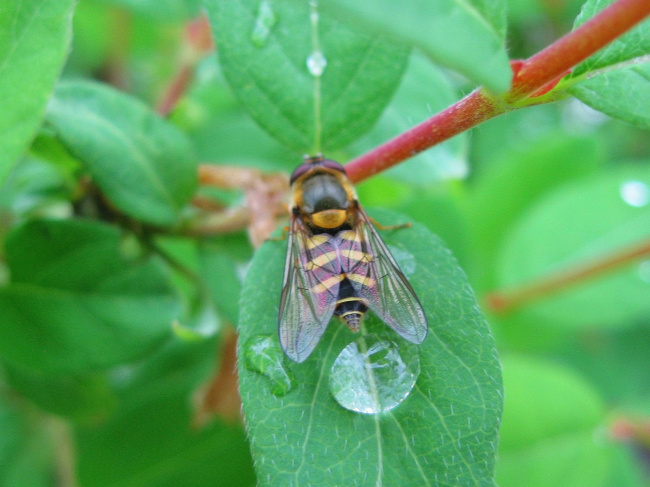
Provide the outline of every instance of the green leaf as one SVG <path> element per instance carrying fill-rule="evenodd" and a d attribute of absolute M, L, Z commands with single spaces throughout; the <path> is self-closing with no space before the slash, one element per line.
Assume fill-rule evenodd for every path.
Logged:
<path fill-rule="evenodd" d="M 81 160 L 94 180 L 114 204 L 126 213 L 145 222 L 162 225 L 170 225 L 175 223 L 184 204 L 188 202 L 197 187 L 197 163 L 191 145 L 186 137 L 172 125 L 159 117 L 146 106 L 137 100 L 108 86 L 87 82 L 66 82 L 58 85 L 53 99 L 48 107 L 47 120 L 54 125 L 60 137 L 72 153 Z"/>
<path fill-rule="evenodd" d="M 176 338 L 152 356 L 137 365 L 122 367 L 115 381 L 121 407 L 104 422 L 77 426 L 75 430 L 80 485 L 103 487 L 127 486 L 131 487 L 166 486 L 202 487 L 208 485 L 239 486 L 245 487 L 256 485 L 249 450 L 241 424 L 225 424 L 218 419 L 201 428 L 197 428 L 190 396 L 194 394 L 198 384 L 206 379 L 215 367 L 215 340 L 187 343 Z"/>
<path fill-rule="evenodd" d="M 232 324 L 237 324 L 239 312 L 239 297 L 241 293 L 242 279 L 251 257 L 251 247 L 247 237 L 243 234 L 225 236 L 203 241 L 200 250 L 200 266 L 202 277 L 208 288 L 217 310 L 221 314 Z"/>
<path fill-rule="evenodd" d="M 463 272 L 441 242 L 419 224 L 409 229 L 382 232 L 386 242 L 392 249 L 423 304 L 429 320 L 429 335 L 418 348 L 422 369 L 415 387 L 407 398 L 393 410 L 375 416 L 355 413 L 338 406 L 328 389 L 330 367 L 343 348 L 358 337 L 340 323 L 333 321 L 312 355 L 303 364 L 284 363 L 299 385 L 281 398 L 271 394 L 272 382 L 265 376 L 247 369 L 241 360 L 239 364 L 240 390 L 248 431 L 260 485 L 436 485 L 438 479 L 448 485 L 467 486 L 492 486 L 495 449 L 501 405 L 500 369 L 493 340 Z M 270 241 L 259 249 L 247 274 L 241 300 L 239 356 L 244 356 L 246 343 L 252 336 L 268 335 L 277 341 L 277 316 L 286 243 Z M 366 326 L 396 336 L 370 312 L 365 320 Z M 404 220 L 386 212 L 372 212 L 384 224 L 398 223 Z"/>
<path fill-rule="evenodd" d="M 647 100 L 650 95 L 650 64 L 647 59 L 650 54 L 650 20 L 645 20 L 635 27 L 578 65 L 567 78 L 569 92 L 591 107 L 612 117 L 623 120 L 641 128 L 650 129 L 650 116 L 641 100 Z M 588 0 L 574 24 L 574 29 L 585 23 L 613 2 L 613 0 Z"/>
<path fill-rule="evenodd" d="M 644 21 L 575 67 L 568 78 L 575 78 L 595 70 L 601 69 L 630 61 L 650 53 L 650 19 Z M 574 30 L 592 18 L 602 10 L 614 2 L 614 0 L 587 0 L 580 14 L 576 19 L 574 26 Z"/>
<path fill-rule="evenodd" d="M 25 0 L 23 1 L 3 1 L 0 5 L 0 93 L 2 93 L 2 116 L 0 122 L 0 183 L 4 180 L 11 167 L 27 148 L 41 122 L 47 101 L 50 96 L 67 54 L 72 32 L 71 23 L 74 0 Z"/>
<path fill-rule="evenodd" d="M 514 356 L 504 359 L 503 376 L 506 391 L 497 469 L 497 481 L 500 487 L 520 487 L 524 478 L 526 487 L 546 487 L 552 485 L 561 485 L 565 487 L 594 487 L 603 486 L 608 472 L 611 451 L 604 443 L 600 444 L 594 440 L 595 431 L 606 420 L 604 403 L 594 390 L 579 376 L 568 369 L 543 361 Z"/>
<path fill-rule="evenodd" d="M 650 62 L 623 66 L 619 69 L 604 72 L 595 77 L 586 79 L 577 84 L 570 87 L 569 92 L 591 107 L 612 117 L 623 120 L 643 129 L 650 130 L 650 114 L 644 101 L 650 99 Z M 650 29 L 648 34 L 650 38 Z"/>
<path fill-rule="evenodd" d="M 412 54 L 403 80 L 395 96 L 382 115 L 377 125 L 354 146 L 355 152 L 361 153 L 371 149 L 409 129 L 451 105 L 460 97 L 440 69 L 421 53 L 416 51 Z M 445 179 L 462 178 L 468 173 L 467 163 L 468 139 L 467 134 L 461 134 L 428 150 L 389 170 L 388 175 L 392 180 L 397 179 L 417 185 L 425 185 Z"/>
<path fill-rule="evenodd" d="M 363 0 L 352 2 L 341 0 L 321 0 L 322 7 L 343 21 L 354 21 L 371 26 L 375 31 L 392 35 L 399 40 L 420 47 L 433 59 L 445 66 L 458 71 L 475 82 L 497 92 L 504 92 L 509 88 L 512 75 L 505 47 L 505 2 L 500 0 L 464 2 L 457 0 L 412 0 L 408 2 L 394 2 L 390 0 Z"/>
<path fill-rule="evenodd" d="M 504 235 L 524 210 L 556 185 L 592 174 L 604 161 L 601 145 L 592 137 L 569 136 L 562 132 L 555 131 L 535 142 L 529 142 L 527 147 L 497 155 L 499 159 L 477 176 L 475 183 L 471 186 L 469 214 L 471 229 L 473 257 L 484 263 L 476 267 L 485 273 L 481 287 L 492 287 L 494 277 L 487 274 L 494 271 L 494 255 L 499 251 Z"/>
<path fill-rule="evenodd" d="M 3 325 L 0 329 L 0 353 L 7 361 L 16 365 L 51 373 L 84 370 L 114 365 L 146 354 L 170 334 L 172 322 L 180 313 L 178 298 L 168 284 L 166 275 L 158 262 L 150 258 L 125 256 L 120 253 L 120 234 L 118 230 L 100 223 L 77 220 L 63 221 L 31 221 L 18 228 L 7 238 L 6 249 L 12 284 L 0 290 L 0 314 L 3 318 Z"/>
<path fill-rule="evenodd" d="M 498 286 L 503 289 L 512 289 L 556 273 L 597 262 L 648 240 L 649 234 L 646 222 L 650 220 L 650 166 L 638 164 L 620 167 L 590 178 L 570 183 L 548 194 L 522 215 L 505 239 L 498 258 Z M 618 326 L 631 324 L 635 319 L 646 315 L 649 310 L 647 265 L 641 262 L 618 266 L 607 273 L 602 273 L 528 304 L 523 311 L 550 324 L 573 327 L 596 326 Z"/>
<path fill-rule="evenodd" d="M 43 429 L 39 429 L 40 424 L 34 421 L 34 416 L 26 414 L 17 407 L 17 401 L 9 399 L 9 395 L 4 394 L 0 396 L 0 448 L 0 485 L 10 487 L 51 487 L 54 467 L 54 451 L 52 437 Z"/>
<path fill-rule="evenodd" d="M 105 3 L 125 7 L 139 14 L 158 21 L 179 22 L 199 15 L 200 11 L 200 0 L 99 0 Z"/>
<path fill-rule="evenodd" d="M 115 398 L 104 375 L 99 373 L 67 374 L 52 376 L 4 363 L 3 368 L 8 385 L 15 391 L 32 402 L 45 411 L 61 416 L 65 416 L 77 421 L 87 421 L 96 420 L 108 414 L 111 409 L 115 407 Z"/>
<path fill-rule="evenodd" d="M 312 27 L 309 4 L 305 2 L 296 3 L 285 0 L 268 1 L 246 0 L 228 2 L 204 0 L 219 49 L 219 57 L 225 75 L 237 96 L 257 123 L 283 144 L 299 152 L 330 151 L 351 142 L 371 128 L 378 118 L 398 86 L 408 58 L 408 49 L 380 36 L 371 36 L 348 29 L 325 15 L 319 15 L 317 33 Z M 317 35 L 320 50 L 328 62 L 321 77 L 313 76 L 307 68 L 307 59 L 314 50 L 312 35 Z"/>

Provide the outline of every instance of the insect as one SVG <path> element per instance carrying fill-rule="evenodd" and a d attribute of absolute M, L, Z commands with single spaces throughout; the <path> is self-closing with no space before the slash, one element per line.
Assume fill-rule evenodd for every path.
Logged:
<path fill-rule="evenodd" d="M 428 329 L 427 318 L 414 291 L 375 228 L 370 218 L 359 204 L 356 193 L 342 165 L 319 155 L 308 159 L 294 170 L 290 179 L 292 193 L 290 207 L 291 211 L 287 253 L 279 312 L 279 334 L 281 346 L 288 357 L 298 363 L 303 362 L 314 350 L 333 316 L 338 316 L 354 333 L 359 330 L 363 316 L 369 309 L 401 336 L 417 345 L 425 339 Z"/>

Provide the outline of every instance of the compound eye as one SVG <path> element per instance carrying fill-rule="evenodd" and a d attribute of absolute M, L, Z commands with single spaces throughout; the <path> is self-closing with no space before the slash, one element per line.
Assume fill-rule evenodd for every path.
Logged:
<path fill-rule="evenodd" d="M 290 180 L 290 184 L 292 184 L 301 176 L 308 172 L 313 166 L 312 164 L 308 163 L 303 163 L 295 169 L 291 175 Z"/>
<path fill-rule="evenodd" d="M 346 172 L 344 168 L 341 164 L 337 162 L 332 160 L 324 159 L 321 163 L 322 166 L 331 169 L 341 172 L 346 175 Z"/>

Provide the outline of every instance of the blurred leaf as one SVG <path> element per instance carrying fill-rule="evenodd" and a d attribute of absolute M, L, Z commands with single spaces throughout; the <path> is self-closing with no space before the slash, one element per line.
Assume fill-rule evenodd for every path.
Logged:
<path fill-rule="evenodd" d="M 557 185 L 579 177 L 593 174 L 603 161 L 604 157 L 598 142 L 590 137 L 582 137 L 570 136 L 558 131 L 517 150 L 511 150 L 498 161 L 480 174 L 471 188 L 469 214 L 472 231 L 472 250 L 475 258 L 480 260 L 479 267 L 483 272 L 481 287 L 488 286 L 493 278 L 489 273 L 493 270 L 494 260 L 502 242 L 503 236 L 516 218 L 539 197 Z"/>
<path fill-rule="evenodd" d="M 650 327 L 647 322 L 631 328 L 612 330 L 586 330 L 573 339 L 564 338 L 559 344 L 557 352 L 563 361 L 578 370 L 596 386 L 609 403 L 618 408 L 628 409 L 650 397 L 650 378 L 646 372 L 647 359 L 650 340 Z"/>
<path fill-rule="evenodd" d="M 97 373 L 75 374 L 67 374 L 54 376 L 4 364 L 4 370 L 7 382 L 14 390 L 44 410 L 50 413 L 67 417 L 76 421 L 84 421 L 95 420 L 107 414 L 115 405 L 115 398 L 104 375 Z"/>
<path fill-rule="evenodd" d="M 16 404 L 9 401 L 4 395 L 0 394 L 0 445 L 0 485 L 8 487 L 51 487 L 54 467 L 54 453 L 52 441 L 47 432 L 39 428 L 40 424 L 31 416 L 19 410 Z"/>
<path fill-rule="evenodd" d="M 0 185 L 0 210 L 5 209 L 16 217 L 39 215 L 41 211 L 47 212 L 47 207 L 53 203 L 65 201 L 70 198 L 72 191 L 70 181 L 61 174 L 63 173 L 51 164 L 33 157 L 27 156 L 13 167 L 4 183 Z"/>
<path fill-rule="evenodd" d="M 201 431 L 191 430 L 187 396 L 165 396 L 145 404 L 138 408 L 126 411 L 97 428 L 78 428 L 76 438 L 79 454 L 79 477 L 81 485 L 90 485 L 99 487 L 120 485 L 132 487 L 143 486 L 175 486 L 200 487 L 208 485 L 241 486 L 255 486 L 255 478 L 243 428 L 239 425 L 229 425 L 216 421 Z"/>
<path fill-rule="evenodd" d="M 297 164 L 296 153 L 281 144 L 254 121 L 235 97 L 223 75 L 216 54 L 208 57 L 201 62 L 190 90 L 173 111 L 172 120 L 184 129 L 192 139 L 200 160 L 217 162 L 226 160 L 228 164 L 257 168 L 268 171 L 278 170 L 291 171 Z"/>
<path fill-rule="evenodd" d="M 321 77 L 315 78 L 307 69 L 307 59 L 313 51 L 309 4 L 305 2 L 243 0 L 239 2 L 222 2 L 214 0 L 205 0 L 204 4 L 209 14 L 224 73 L 235 93 L 254 119 L 277 140 L 298 152 L 330 151 L 351 142 L 371 128 L 378 118 L 398 86 L 408 58 L 408 48 L 375 36 L 370 36 L 353 31 L 323 15 L 319 15 L 318 36 L 320 49 L 328 63 Z M 261 24 L 267 29 L 263 35 L 254 30 Z M 320 118 L 316 120 L 315 103 L 320 105 Z M 320 138 L 323 148 L 317 145 Z"/>
<path fill-rule="evenodd" d="M 11 284 L 0 290 L 0 314 L 3 318 L 3 325 L 0 329 L 0 352 L 7 361 L 16 365 L 52 373 L 84 370 L 108 366 L 133 359 L 147 353 L 169 335 L 171 324 L 180 311 L 177 297 L 167 282 L 167 278 L 159 263 L 149 258 L 129 258 L 120 254 L 120 235 L 118 230 L 97 222 L 74 220 L 61 221 L 31 221 L 16 229 L 6 241 L 6 253 L 11 275 Z"/>
<path fill-rule="evenodd" d="M 281 398 L 270 393 L 271 382 L 263 375 L 247 370 L 240 360 L 240 392 L 260 485 L 315 484 L 356 485 L 420 485 L 437 478 L 450 485 L 492 486 L 494 453 L 501 402 L 499 366 L 491 336 L 463 273 L 440 241 L 417 223 L 412 229 L 382 233 L 402 264 L 427 313 L 430 328 L 429 337 L 418 347 L 422 370 L 415 388 L 404 402 L 391 411 L 376 415 L 357 414 L 339 407 L 326 387 L 330 368 L 338 353 L 356 336 L 340 323 L 332 323 L 312 355 L 302 364 L 291 363 L 288 367 L 299 385 Z M 246 353 L 245 344 L 254 335 L 271 335 L 277 341 L 277 313 L 286 243 L 267 242 L 256 254 L 244 285 L 240 321 L 239 357 Z M 365 321 L 367 328 L 395 335 L 370 312 Z M 402 222 L 406 219 L 384 212 L 372 212 L 384 224 Z"/>
<path fill-rule="evenodd" d="M 505 47 L 506 2 L 499 0 L 477 0 L 466 2 L 455 0 L 414 0 L 399 3 L 388 0 L 366 0 L 351 2 L 340 0 L 321 0 L 324 9 L 345 22 L 353 21 L 371 26 L 377 32 L 391 35 L 400 40 L 421 48 L 433 59 L 445 66 L 458 71 L 475 82 L 497 92 L 504 92 L 509 88 L 512 75 Z"/>
<path fill-rule="evenodd" d="M 591 78 L 586 79 L 570 88 L 569 92 L 591 107 L 612 117 L 623 120 L 643 129 L 650 130 L 650 114 L 644 101 L 650 99 L 650 61 L 645 63 L 631 64 L 612 71 L 607 71 Z M 650 38 L 650 28 L 647 34 Z"/>
<path fill-rule="evenodd" d="M 111 201 L 129 215 L 153 224 L 168 225 L 175 223 L 183 206 L 192 197 L 197 185 L 197 163 L 190 144 L 183 134 L 136 99 L 103 85 L 87 82 L 67 82 L 59 84 L 48 108 L 47 120 L 56 127 L 59 135 L 71 152 L 84 163 L 89 173 Z"/>
<path fill-rule="evenodd" d="M 419 52 L 414 52 L 411 56 L 409 64 L 403 80 L 395 96 L 382 115 L 378 123 L 369 133 L 353 146 L 356 152 L 361 153 L 371 149 L 409 129 L 451 105 L 460 97 L 441 70 Z M 464 178 L 468 170 L 467 164 L 468 138 L 466 134 L 461 134 L 418 155 L 388 170 L 388 177 L 411 183 L 413 185 L 426 185 L 440 180 Z"/>
<path fill-rule="evenodd" d="M 47 101 L 50 96 L 68 51 L 71 34 L 71 22 L 74 3 L 72 0 L 25 0 L 23 1 L 8 1 L 0 3 L 0 93 L 2 93 L 2 116 L 0 122 L 0 185 L 5 178 L 13 164 L 27 148 L 41 122 Z"/>
<path fill-rule="evenodd" d="M 84 74 L 90 77 L 99 72 L 110 64 L 109 56 L 112 42 L 118 41 L 112 36 L 116 33 L 111 27 L 116 15 L 107 2 L 87 1 L 78 2 L 75 8 L 73 23 L 73 35 L 71 52 L 66 64 L 64 74 L 68 75 L 72 74 L 76 76 Z"/>
<path fill-rule="evenodd" d="M 120 6 L 128 9 L 136 13 L 158 21 L 179 22 L 199 15 L 201 0 L 99 0 L 103 3 Z"/>
<path fill-rule="evenodd" d="M 576 78 L 589 72 L 623 63 L 645 55 L 650 54 L 650 19 L 647 19 L 575 67 L 567 78 Z M 574 24 L 574 30 L 592 18 L 602 10 L 614 2 L 616 0 L 587 0 Z"/>
<path fill-rule="evenodd" d="M 216 352 L 215 340 L 188 343 L 175 338 L 155 354 L 138 364 L 116 370 L 114 375 L 121 406 L 112 417 L 100 424 L 77 426 L 75 435 L 78 452 L 78 467 L 80 484 L 101 487 L 130 486 L 176 486 L 201 487 L 206 485 L 253 486 L 255 482 L 250 456 L 243 429 L 240 424 L 225 424 L 218 420 L 199 430 L 194 424 L 190 398 L 199 383 L 204 380 L 215 366 Z"/>
<path fill-rule="evenodd" d="M 208 287 L 218 312 L 224 316 L 231 324 L 237 324 L 239 312 L 239 302 L 243 278 L 253 253 L 247 237 L 243 234 L 236 235 L 224 236 L 203 241 L 200 250 L 200 267 L 202 276 Z M 247 300 L 246 295 L 241 298 Z"/>
<path fill-rule="evenodd" d="M 650 166 L 637 164 L 621 167 L 593 177 L 570 183 L 547 195 L 521 216 L 507 236 L 499 253 L 498 266 L 498 286 L 503 289 L 511 289 L 542 278 L 555 272 L 561 272 L 576 266 L 600 260 L 625 248 L 648 240 L 650 232 L 646 222 L 650 220 Z M 631 263 L 568 288 L 527 305 L 525 311 L 552 324 L 576 327 L 584 326 L 625 325 L 650 311 L 648 296 L 649 285 L 644 263 Z"/>
<path fill-rule="evenodd" d="M 547 362 L 523 357 L 510 356 L 504 359 L 503 375 L 506 393 L 499 450 L 499 462 L 497 468 L 497 481 L 500 487 L 520 487 L 524 478 L 526 487 L 547 487 L 553 485 L 568 487 L 596 487 L 604 485 L 612 452 L 606 445 L 597 443 L 595 432 L 604 420 L 605 410 L 603 402 L 592 388 L 570 370 Z"/>

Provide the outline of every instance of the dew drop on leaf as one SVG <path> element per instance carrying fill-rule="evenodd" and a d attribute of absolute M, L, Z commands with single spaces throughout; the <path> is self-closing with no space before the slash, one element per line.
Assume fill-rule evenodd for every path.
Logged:
<path fill-rule="evenodd" d="M 255 46 L 260 48 L 265 46 L 272 29 L 277 20 L 275 13 L 269 0 L 262 0 L 258 8 L 258 12 L 255 21 L 251 35 L 251 40 Z"/>
<path fill-rule="evenodd" d="M 640 181 L 626 181 L 620 185 L 620 194 L 622 198 L 628 205 L 636 207 L 642 207 L 646 205 L 650 202 L 650 190 L 646 184 Z"/>
<path fill-rule="evenodd" d="M 292 373 L 284 365 L 286 359 L 284 354 L 280 348 L 276 338 L 266 335 L 255 335 L 248 340 L 244 346 L 244 362 L 247 369 L 261 374 L 267 377 L 271 383 L 271 392 L 277 396 L 284 396 L 293 388 L 295 380 Z"/>
<path fill-rule="evenodd" d="M 327 60 L 319 49 L 311 53 L 307 58 L 306 63 L 308 69 L 312 76 L 317 77 L 321 77 L 327 65 Z"/>
<path fill-rule="evenodd" d="M 349 344 L 339 355 L 332 366 L 329 384 L 330 392 L 341 406 L 349 410 L 366 414 L 376 414 L 393 409 L 409 395 L 420 373 L 420 364 L 417 346 L 401 340 L 395 341 L 373 335 L 366 335 Z"/>

